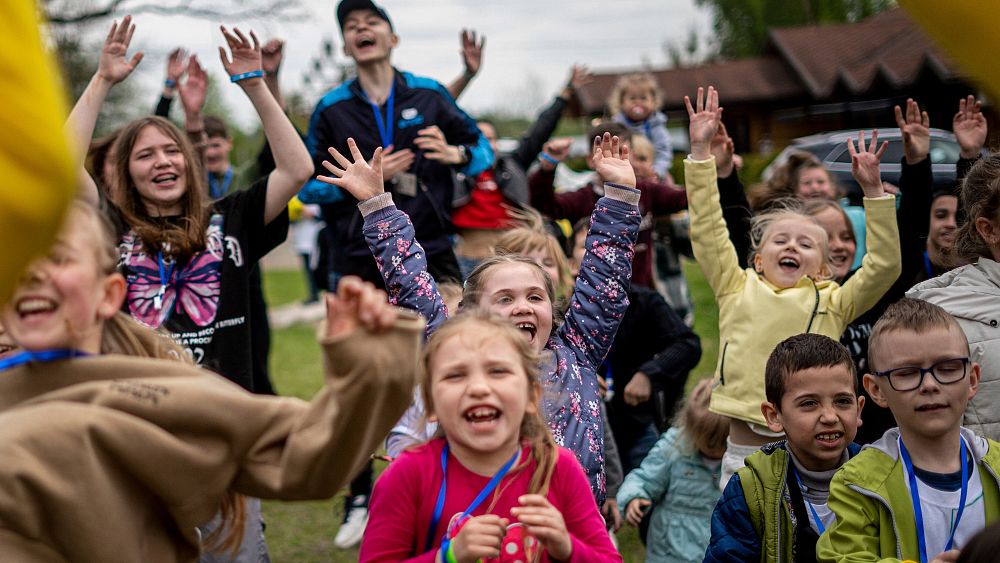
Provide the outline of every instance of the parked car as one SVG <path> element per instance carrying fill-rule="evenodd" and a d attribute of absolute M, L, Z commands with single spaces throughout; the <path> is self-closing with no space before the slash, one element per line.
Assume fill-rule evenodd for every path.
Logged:
<path fill-rule="evenodd" d="M 857 139 L 858 130 L 845 130 L 811 135 L 794 139 L 763 171 L 762 176 L 765 180 L 771 176 L 776 168 L 785 162 L 792 151 L 805 151 L 816 155 L 851 200 L 856 203 L 861 203 L 862 191 L 851 175 L 851 160 L 846 143 L 849 138 Z M 931 128 L 930 155 L 935 188 L 945 188 L 953 186 L 956 180 L 956 164 L 959 158 L 960 148 L 951 132 Z M 901 172 L 901 163 L 904 153 L 902 134 L 899 128 L 878 129 L 879 145 L 884 140 L 889 142 L 887 149 L 882 158 L 881 169 L 883 180 L 898 185 Z M 866 142 L 870 140 L 869 135 L 870 131 L 866 131 Z"/>

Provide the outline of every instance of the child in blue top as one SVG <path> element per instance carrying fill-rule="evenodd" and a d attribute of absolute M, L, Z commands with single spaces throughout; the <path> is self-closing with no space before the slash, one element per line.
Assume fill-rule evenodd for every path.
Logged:
<path fill-rule="evenodd" d="M 542 358 L 543 412 L 557 444 L 573 451 L 583 467 L 599 505 L 605 496 L 603 429 L 600 414 L 596 369 L 606 354 L 628 303 L 626 292 L 631 274 L 631 262 L 640 220 L 634 173 L 629 163 L 627 146 L 607 134 L 594 140 L 594 163 L 605 181 L 605 195 L 595 206 L 586 254 L 566 316 L 562 323 L 555 317 L 553 280 L 532 259 L 521 256 L 498 256 L 485 260 L 470 274 L 464 290 L 462 307 L 479 306 L 512 321 Z M 337 164 L 323 163 L 336 177 L 317 177 L 347 190 L 360 201 L 359 208 L 364 218 L 363 230 L 393 303 L 422 313 L 428 319 L 427 334 L 434 332 L 449 315 L 432 276 L 427 271 L 426 258 L 407 215 L 394 207 L 391 194 L 384 194 L 381 178 L 381 150 L 376 150 L 370 167 L 351 141 L 352 162 L 331 147 L 330 152 Z"/>
<path fill-rule="evenodd" d="M 627 74 L 619 79 L 608 100 L 608 105 L 613 121 L 626 125 L 634 134 L 643 135 L 651 141 L 655 150 L 652 168 L 660 180 L 668 179 L 673 157 L 671 138 L 666 126 L 667 118 L 659 109 L 662 102 L 662 94 L 654 77 L 648 73 Z"/>

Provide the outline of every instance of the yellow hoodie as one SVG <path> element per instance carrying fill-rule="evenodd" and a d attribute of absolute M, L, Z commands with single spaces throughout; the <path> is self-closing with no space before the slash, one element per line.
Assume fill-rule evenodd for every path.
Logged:
<path fill-rule="evenodd" d="M 34 256 L 50 247 L 67 206 L 76 191 L 75 170 L 68 143 L 63 131 L 66 114 L 64 95 L 54 64 L 43 48 L 37 16 L 38 4 L 35 0 L 12 0 L 6 2 L 0 24 L 0 131 L 0 178 L 4 179 L 0 191 L 0 240 L 5 242 L 0 258 L 0 305 L 7 299 L 19 274 Z"/>
<path fill-rule="evenodd" d="M 899 239 L 895 215 L 895 199 L 892 195 L 876 199 L 864 198 L 868 251 L 859 270 L 842 286 L 833 281 L 814 281 L 805 276 L 793 287 L 780 290 L 750 268 L 740 269 L 735 249 L 730 242 L 719 199 L 714 158 L 704 161 L 694 161 L 689 158 L 685 162 L 685 180 L 690 212 L 690 234 L 694 255 L 714 293 L 719 307 L 720 350 L 710 408 L 712 412 L 748 422 L 765 425 L 760 406 L 765 399 L 764 372 L 767 359 L 777 343 L 791 336 L 806 332 L 822 334 L 838 340 L 848 324 L 875 304 L 897 279 L 901 271 Z"/>

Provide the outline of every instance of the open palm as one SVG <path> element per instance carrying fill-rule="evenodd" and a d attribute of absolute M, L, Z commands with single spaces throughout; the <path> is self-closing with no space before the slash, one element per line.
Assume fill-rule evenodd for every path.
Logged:
<path fill-rule="evenodd" d="M 139 52 L 134 54 L 131 59 L 127 58 L 127 52 L 135 29 L 131 16 L 126 16 L 121 23 L 114 22 L 106 38 L 99 61 L 98 74 L 112 84 L 117 84 L 129 76 L 143 57 L 143 53 Z"/>
<path fill-rule="evenodd" d="M 261 46 L 259 40 L 252 30 L 249 39 L 237 27 L 231 32 L 223 26 L 219 26 L 225 38 L 231 54 L 231 58 L 227 56 L 225 48 L 219 47 L 220 58 L 225 69 L 231 76 L 262 69 L 262 63 Z"/>
<path fill-rule="evenodd" d="M 604 181 L 612 183 L 634 187 L 636 183 L 635 173 L 629 161 L 629 152 L 627 146 L 616 136 L 612 137 L 609 133 L 605 133 L 603 137 L 595 137 L 593 149 L 593 159 L 594 168 Z"/>
<path fill-rule="evenodd" d="M 337 165 L 325 160 L 321 163 L 333 176 L 317 176 L 318 180 L 344 189 L 361 202 L 384 193 L 384 188 L 382 168 L 382 147 L 376 148 L 370 164 L 365 161 L 353 138 L 348 138 L 348 144 L 353 162 L 331 146 L 328 151 L 335 160 Z"/>

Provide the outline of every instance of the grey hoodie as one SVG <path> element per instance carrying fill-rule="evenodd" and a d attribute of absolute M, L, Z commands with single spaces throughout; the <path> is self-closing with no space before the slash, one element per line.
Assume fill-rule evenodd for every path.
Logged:
<path fill-rule="evenodd" d="M 990 259 L 980 258 L 978 263 L 961 267 L 919 284 L 907 292 L 907 297 L 923 300 L 938 305 L 954 316 L 965 333 L 969 342 L 971 360 L 981 365 L 981 377 L 977 395 L 969 402 L 965 415 L 964 424 L 976 433 L 994 440 L 1000 440 L 1000 264 Z"/>

